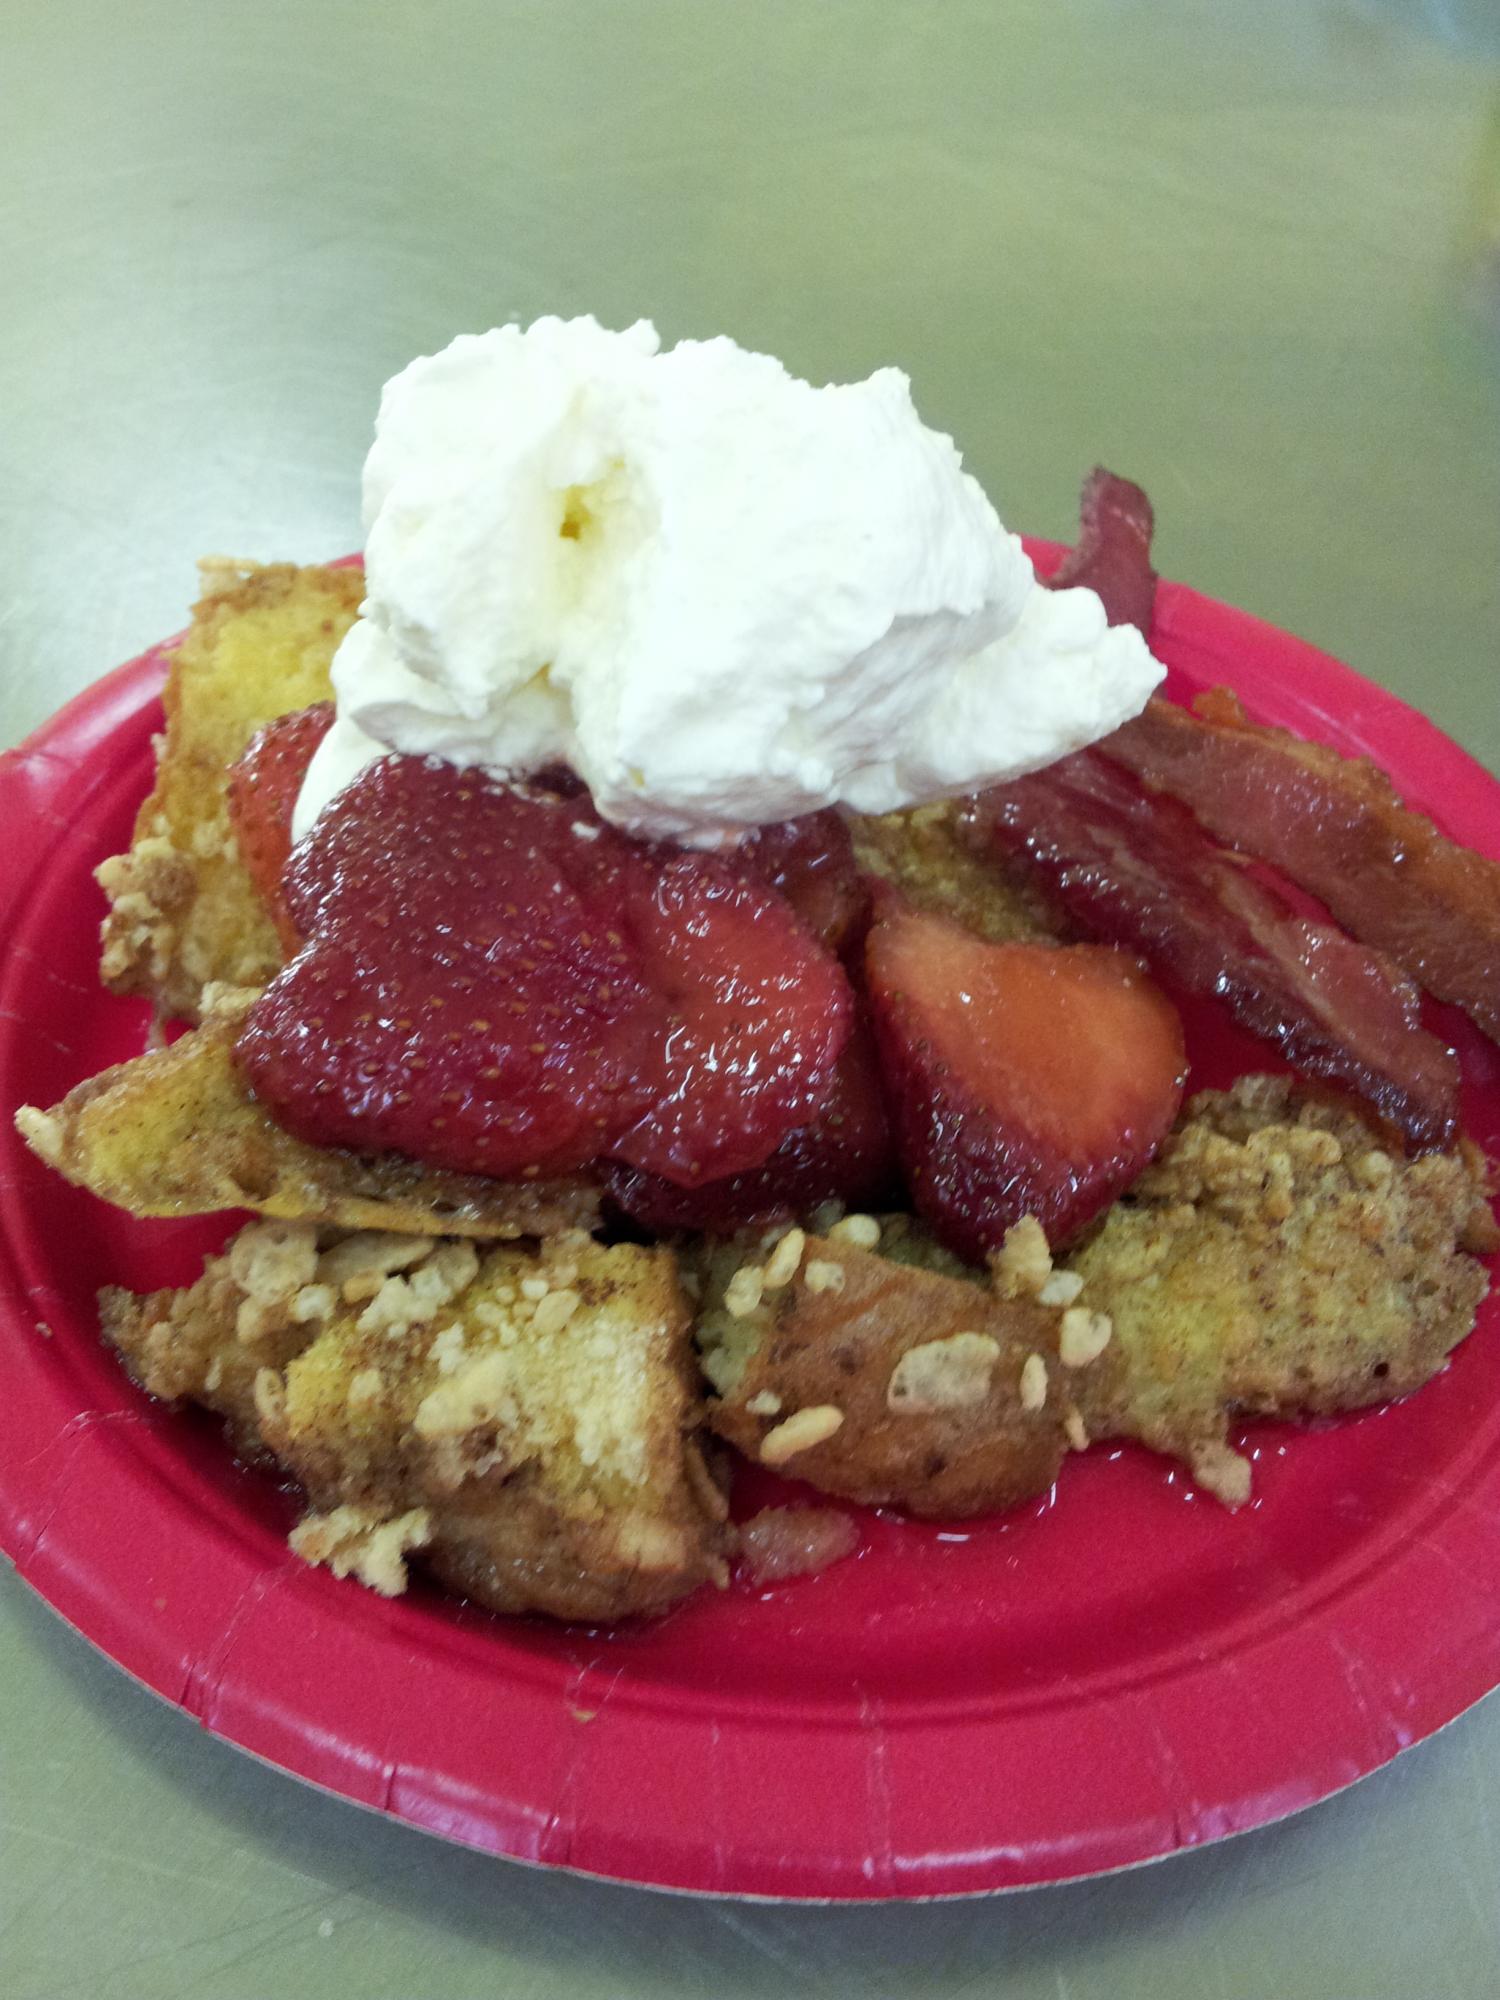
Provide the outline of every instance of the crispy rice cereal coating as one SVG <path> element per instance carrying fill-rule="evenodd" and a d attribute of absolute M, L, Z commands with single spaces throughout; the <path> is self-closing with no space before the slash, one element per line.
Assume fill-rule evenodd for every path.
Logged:
<path fill-rule="evenodd" d="M 369 1232 L 322 1241 L 309 1225 L 250 1223 L 191 1289 L 137 1297 L 111 1288 L 100 1298 L 105 1331 L 142 1387 L 159 1396 L 197 1400 L 224 1415 L 242 1452 L 268 1454 L 296 1478 L 311 1502 L 292 1547 L 388 1593 L 402 1588 L 408 1550 L 451 1588 L 497 1610 L 597 1621 L 660 1610 L 707 1580 L 723 1581 L 730 1538 L 723 1495 L 696 1432 L 699 1407 L 687 1308 L 670 1251 L 597 1245 L 579 1231 L 554 1238 L 537 1250 Z"/>
<path fill-rule="evenodd" d="M 164 695 L 166 726 L 159 745 L 155 786 L 138 813 L 130 849 L 102 863 L 97 876 L 111 904 L 102 929 L 101 977 L 113 992 L 149 996 L 163 1016 L 199 1020 L 204 988 L 213 983 L 262 986 L 282 962 L 275 932 L 239 858 L 225 808 L 228 772 L 258 728 L 275 717 L 329 697 L 329 664 L 364 595 L 362 570 L 258 565 L 219 559 L 202 564 L 203 593 L 193 610 L 193 624 L 174 652 Z"/>

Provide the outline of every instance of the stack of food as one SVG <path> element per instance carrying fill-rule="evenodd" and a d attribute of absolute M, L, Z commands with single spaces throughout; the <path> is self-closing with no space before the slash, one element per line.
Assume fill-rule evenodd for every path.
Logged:
<path fill-rule="evenodd" d="M 1250 722 L 1224 689 L 1186 711 L 1153 694 L 1151 512 L 1140 490 L 1100 473 L 1086 487 L 1080 545 L 1045 586 L 944 440 L 918 425 L 900 376 L 819 392 L 721 341 L 658 352 L 649 328 L 609 336 L 586 320 L 464 340 L 390 384 L 366 476 L 367 570 L 216 565 L 171 665 L 156 780 L 128 852 L 104 864 L 103 978 L 181 1032 L 17 1121 L 32 1147 L 65 1176 L 140 1217 L 251 1211 L 185 1290 L 101 1296 L 102 1327 L 145 1390 L 219 1411 L 239 1452 L 284 1467 L 308 1496 L 293 1548 L 392 1593 L 411 1559 L 486 1606 L 596 1620 L 659 1610 L 745 1559 L 769 1576 L 812 1569 L 855 1546 L 847 1510 L 796 1505 L 731 1525 L 736 1453 L 837 1498 L 943 1518 L 1003 1509 L 1047 1489 L 1070 1454 L 1125 1437 L 1177 1458 L 1230 1507 L 1250 1497 L 1250 1464 L 1229 1442 L 1239 1416 L 1348 1410 L 1418 1389 L 1472 1327 L 1497 1238 L 1481 1155 L 1459 1130 L 1457 1059 L 1423 1021 L 1418 983 L 1500 1040 L 1500 867 L 1449 843 L 1369 765 Z M 1224 1007 L 1266 1047 L 1266 1069 L 1188 1099 L 1183 1009 Z"/>

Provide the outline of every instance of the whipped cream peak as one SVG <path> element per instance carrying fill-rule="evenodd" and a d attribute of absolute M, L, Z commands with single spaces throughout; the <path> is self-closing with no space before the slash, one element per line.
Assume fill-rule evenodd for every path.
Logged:
<path fill-rule="evenodd" d="M 1105 733 L 1139 709 L 1162 673 L 1135 631 L 1108 627 L 1093 592 L 1046 593 L 950 440 L 919 422 L 905 375 L 889 367 L 858 383 L 817 388 L 725 338 L 662 347 L 647 321 L 616 334 L 585 317 L 461 337 L 387 383 L 364 476 L 367 600 L 333 663 L 339 716 L 310 767 L 293 824 L 297 838 L 364 764 L 391 749 L 518 776 L 565 762 L 587 783 L 601 815 L 634 833 L 708 847 L 832 803 L 881 812 L 1021 774 Z"/>

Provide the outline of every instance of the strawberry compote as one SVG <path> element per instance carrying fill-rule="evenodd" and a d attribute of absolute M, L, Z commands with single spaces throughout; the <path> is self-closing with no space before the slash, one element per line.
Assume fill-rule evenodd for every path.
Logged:
<path fill-rule="evenodd" d="M 775 889 L 712 857 L 645 845 L 601 822 L 587 798 L 562 788 L 512 786 L 434 761 L 392 756 L 372 766 L 326 810 L 288 864 L 280 892 L 302 947 L 252 1008 L 236 1050 L 246 1078 L 286 1128 L 317 1144 L 406 1153 L 434 1164 L 500 1176 L 564 1170 L 612 1155 L 685 1188 L 760 1165 L 822 1106 L 851 1027 L 853 999 L 840 965 Z"/>
<path fill-rule="evenodd" d="M 876 1206 L 895 1195 L 898 1183 L 895 1154 L 869 1029 L 858 1023 L 832 1075 L 825 1099 L 812 1122 L 791 1131 L 762 1165 L 686 1188 L 663 1177 L 616 1164 L 606 1179 L 614 1201 L 634 1219 L 655 1230 L 689 1229 L 711 1234 L 729 1234 L 742 1227 L 767 1225 L 809 1214 L 823 1203 L 836 1200 L 856 1208 Z"/>
<path fill-rule="evenodd" d="M 300 942 L 283 899 L 281 880 L 292 850 L 292 822 L 296 799 L 312 757 L 333 722 L 335 706 L 329 701 L 278 717 L 257 733 L 230 773 L 227 795 L 228 815 L 244 866 L 287 951 L 295 951 Z"/>

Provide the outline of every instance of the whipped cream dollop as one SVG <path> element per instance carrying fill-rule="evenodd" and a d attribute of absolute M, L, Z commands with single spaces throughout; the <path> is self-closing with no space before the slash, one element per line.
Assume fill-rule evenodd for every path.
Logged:
<path fill-rule="evenodd" d="M 948 437 L 920 423 L 905 374 L 886 367 L 860 383 L 817 388 L 723 337 L 663 350 L 649 322 L 611 333 L 589 317 L 461 337 L 387 383 L 363 480 L 367 597 L 332 666 L 338 717 L 311 764 L 294 815 L 295 838 L 366 764 L 389 751 L 428 755 L 514 777 L 566 763 L 587 783 L 601 815 L 633 833 L 709 847 L 832 803 L 882 813 L 1024 774 L 1096 739 L 1139 711 L 1163 672 L 1133 627 L 1110 627 L 1093 591 L 1046 592 Z"/>

